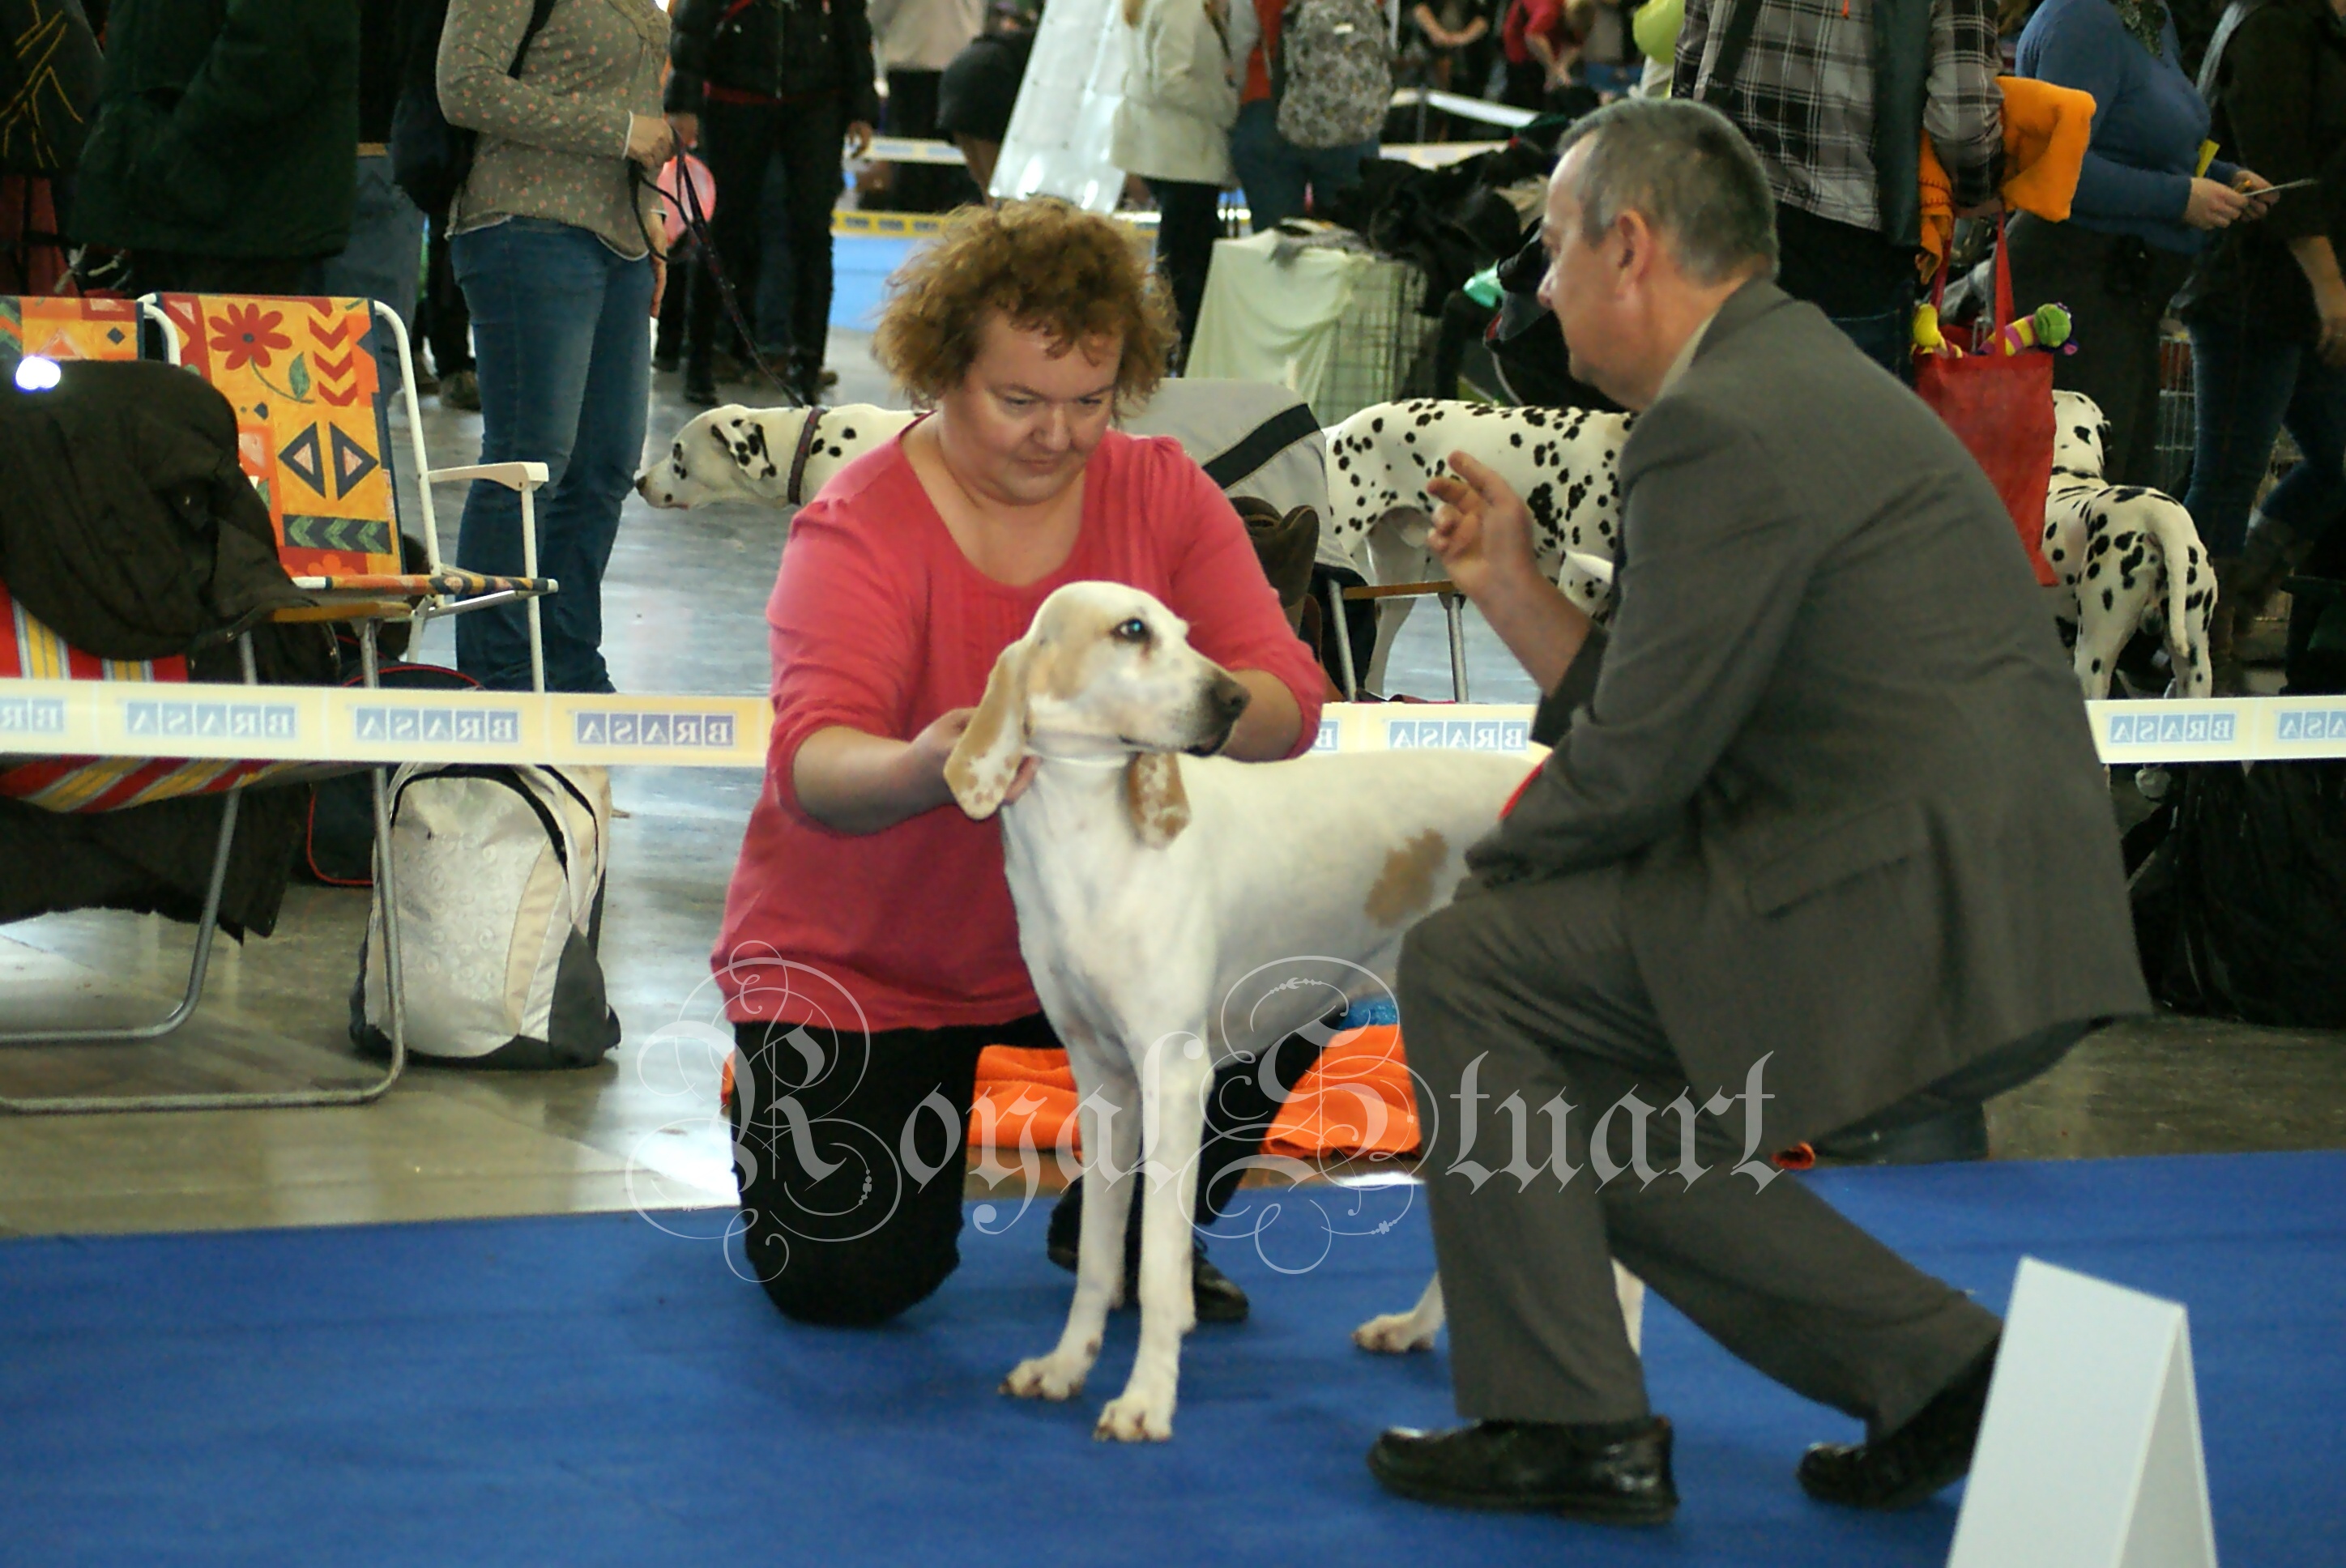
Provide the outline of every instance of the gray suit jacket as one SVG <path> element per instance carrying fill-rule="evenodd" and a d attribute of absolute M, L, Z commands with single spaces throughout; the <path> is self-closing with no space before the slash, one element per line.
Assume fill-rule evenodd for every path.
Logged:
<path fill-rule="evenodd" d="M 1557 748 L 1514 811 L 1468 858 L 1488 884 L 1622 861 L 1629 940 L 1659 1016 L 1698 1095 L 1742 1088 L 1749 1065 L 1767 1053 L 1768 1135 L 1780 1145 L 1841 1127 L 2025 1034 L 2064 1023 L 2146 1010 L 2111 807 L 2076 682 L 1996 492 L 1960 443 L 1923 403 L 1868 361 L 1814 308 L 1755 281 L 1728 300 L 1681 380 L 1637 422 L 1621 454 L 1624 516 L 1611 634 L 1595 634 L 1542 707 L 1534 735 Z"/>

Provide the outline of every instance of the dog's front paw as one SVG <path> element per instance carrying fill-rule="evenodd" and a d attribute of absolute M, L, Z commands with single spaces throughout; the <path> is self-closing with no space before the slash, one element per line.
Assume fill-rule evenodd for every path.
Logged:
<path fill-rule="evenodd" d="M 1368 1351 L 1388 1354 L 1399 1354 L 1430 1349 L 1439 1332 L 1438 1325 L 1430 1327 L 1421 1325 L 1417 1312 L 1382 1315 L 1358 1327 L 1352 1335 L 1357 1346 Z"/>
<path fill-rule="evenodd" d="M 1022 1361 L 1002 1382 L 999 1391 L 1015 1397 L 1065 1401 L 1081 1391 L 1089 1368 L 1073 1364 L 1056 1353 Z"/>
<path fill-rule="evenodd" d="M 1127 1392 L 1105 1406 L 1094 1432 L 1096 1441 L 1129 1442 L 1168 1441 L 1172 1434 L 1171 1401 L 1159 1401 Z"/>

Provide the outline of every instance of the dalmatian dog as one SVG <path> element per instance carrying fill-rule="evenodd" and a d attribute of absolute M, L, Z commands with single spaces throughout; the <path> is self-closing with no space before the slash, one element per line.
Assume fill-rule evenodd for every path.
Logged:
<path fill-rule="evenodd" d="M 781 508 L 797 507 L 814 496 L 831 476 L 867 451 L 893 437 L 917 417 L 914 412 L 856 404 L 821 408 L 753 408 L 732 403 L 699 413 L 678 433 L 668 458 L 643 469 L 634 487 L 655 508 L 685 509 L 721 501 L 744 501 Z"/>
<path fill-rule="evenodd" d="M 2163 636 L 2175 675 L 2170 695 L 2200 698 L 2213 694 L 2208 627 L 2218 594 L 2214 575 L 2191 518 L 2179 502 L 2154 489 L 2108 484 L 2102 477 L 2105 422 L 2097 405 L 2085 394 L 2056 390 L 2055 462 L 2047 498 L 2042 553 L 2068 592 L 2058 617 L 2077 625 L 2074 668 L 2087 698 L 2107 697 L 2118 654 L 2139 628 Z"/>
<path fill-rule="evenodd" d="M 1441 580 L 1443 574 L 1425 544 L 1435 503 L 1426 485 L 1454 451 L 1464 451 L 1491 467 L 1524 499 L 1534 522 L 1536 558 L 1573 601 L 1600 617 L 1607 613 L 1620 506 L 1617 459 L 1634 416 L 1579 410 L 1515 407 L 1424 399 L 1372 405 L 1327 431 L 1329 507 L 1323 523 L 1322 560 L 1340 555 L 1374 585 Z M 1363 679 L 1368 689 L 1381 690 L 1392 642 L 1414 601 L 1397 597 L 1381 602 L 1375 652 Z"/>

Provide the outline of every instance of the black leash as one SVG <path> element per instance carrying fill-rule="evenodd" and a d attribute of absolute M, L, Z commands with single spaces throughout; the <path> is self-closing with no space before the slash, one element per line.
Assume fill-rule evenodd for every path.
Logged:
<path fill-rule="evenodd" d="M 757 346 L 756 339 L 739 305 L 737 294 L 723 268 L 682 147 L 675 148 L 674 163 L 680 188 L 677 196 L 687 229 L 699 249 L 701 260 L 716 286 L 724 310 L 757 371 L 797 407 L 817 406 L 790 386 L 772 369 Z M 639 187 L 648 180 L 640 164 L 629 163 L 632 180 Z M 665 199 L 668 194 L 654 184 L 652 189 Z"/>

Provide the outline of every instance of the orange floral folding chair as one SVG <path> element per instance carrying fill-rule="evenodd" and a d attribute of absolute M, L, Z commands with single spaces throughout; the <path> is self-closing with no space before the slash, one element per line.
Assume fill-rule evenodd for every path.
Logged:
<path fill-rule="evenodd" d="M 434 470 L 427 463 L 407 335 L 396 313 L 365 300 L 164 296 L 143 301 L 0 298 L 0 361 L 137 359 L 141 320 L 161 327 L 168 359 L 204 376 L 235 409 L 240 465 L 268 505 L 285 571 L 312 604 L 267 612 L 272 622 L 348 622 L 356 628 L 364 685 L 378 685 L 378 631 L 385 620 L 420 621 L 519 599 L 528 604 L 533 661 L 544 681 L 536 600 L 557 585 L 536 577 L 533 492 L 546 481 L 546 465 L 531 462 Z M 7 679 L 189 680 L 184 656 L 138 662 L 97 658 L 74 647 L 12 599 L 0 582 L 0 795 L 57 812 L 108 811 L 190 794 L 226 795 L 187 984 L 178 1004 L 159 1022 L 134 1027 L 0 1033 L 0 1044 L 148 1041 L 167 1035 L 191 1017 L 202 995 L 243 789 L 300 783 L 342 769 L 301 763 L 15 755 L 27 742 L 10 733 Z M 385 1073 L 365 1085 L 279 1092 L 0 1098 L 0 1108 L 29 1114 L 352 1105 L 376 1099 L 403 1074 L 405 1058 L 403 1000 L 383 767 L 372 767 L 378 875 L 383 882 L 392 1053 Z M 522 494 L 526 574 L 519 578 L 490 577 L 449 568 L 439 560 L 431 484 L 475 479 L 504 484 Z M 392 473 L 393 439 L 368 331 L 379 321 L 401 361 L 427 573 L 403 573 Z M 235 627 L 245 683 L 258 684 L 249 626 Z"/>

